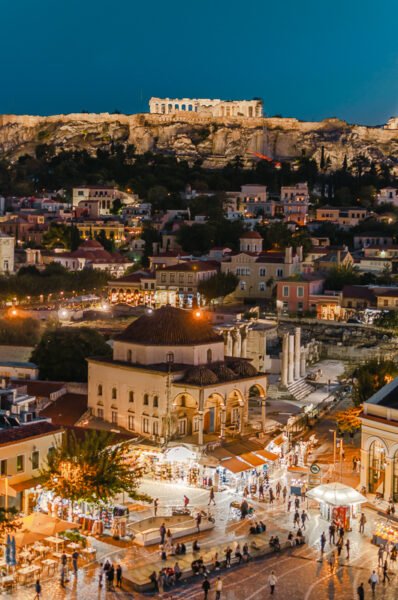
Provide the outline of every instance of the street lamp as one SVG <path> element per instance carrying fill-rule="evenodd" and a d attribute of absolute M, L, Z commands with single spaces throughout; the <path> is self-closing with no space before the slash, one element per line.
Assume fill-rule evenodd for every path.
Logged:
<path fill-rule="evenodd" d="M 336 430 L 333 430 L 329 429 L 329 432 L 333 433 L 333 471 L 335 472 L 336 453 L 336 438 L 337 434 Z"/>

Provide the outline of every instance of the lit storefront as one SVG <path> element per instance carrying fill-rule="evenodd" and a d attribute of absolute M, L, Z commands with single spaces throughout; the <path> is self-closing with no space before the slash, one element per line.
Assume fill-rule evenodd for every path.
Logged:
<path fill-rule="evenodd" d="M 313 499 L 319 503 L 321 517 L 328 521 L 333 522 L 343 527 L 347 531 L 351 530 L 351 525 L 352 519 L 355 519 L 360 511 L 361 505 L 367 501 L 365 497 L 353 488 L 339 482 L 323 484 L 308 491 L 306 495 L 309 499 Z"/>

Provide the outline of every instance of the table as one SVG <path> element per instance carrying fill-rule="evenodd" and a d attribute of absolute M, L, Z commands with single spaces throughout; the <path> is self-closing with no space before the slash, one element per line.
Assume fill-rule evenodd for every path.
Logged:
<path fill-rule="evenodd" d="M 94 548 L 85 548 L 82 550 L 82 554 L 86 554 L 88 556 L 86 557 L 94 556 L 96 554 L 97 550 Z"/>
<path fill-rule="evenodd" d="M 46 538 L 43 540 L 51 544 L 53 544 L 57 546 L 60 544 L 66 543 L 65 542 L 66 540 L 60 537 L 50 536 Z"/>
<path fill-rule="evenodd" d="M 27 577 L 36 573 L 41 570 L 41 567 L 37 565 L 32 565 L 25 567 L 18 570 L 17 574 L 19 576 L 23 575 L 24 583 Z"/>
<path fill-rule="evenodd" d="M 53 552 L 52 555 L 60 560 L 64 554 L 67 558 L 67 559 L 71 559 L 72 558 L 72 554 L 71 553 L 63 552 Z"/>
<path fill-rule="evenodd" d="M 31 552 L 28 550 L 24 550 L 20 552 L 19 553 L 19 557 L 21 557 L 23 559 L 27 559 L 31 557 Z"/>
<path fill-rule="evenodd" d="M 81 548 L 80 544 L 73 542 L 72 542 L 68 544 L 67 547 L 68 548 L 72 550 L 79 549 Z"/>
<path fill-rule="evenodd" d="M 34 545 L 33 548 L 35 551 L 41 554 L 47 553 L 49 549 L 48 546 L 41 544 L 36 544 L 38 545 Z"/>
<path fill-rule="evenodd" d="M 54 571 L 57 564 L 57 561 L 52 559 L 45 559 L 43 560 L 42 561 L 42 565 L 45 567 L 47 567 L 48 571 L 49 572 L 51 568 L 54 568 Z"/>
<path fill-rule="evenodd" d="M 0 585 L 3 586 L 13 586 L 15 582 L 15 579 L 13 575 L 5 575 L 7 576 L 0 577 Z"/>

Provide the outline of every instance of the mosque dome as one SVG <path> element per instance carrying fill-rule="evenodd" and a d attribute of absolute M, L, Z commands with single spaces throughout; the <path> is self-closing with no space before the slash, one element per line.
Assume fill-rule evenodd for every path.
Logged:
<path fill-rule="evenodd" d="M 211 385 L 215 384 L 219 382 L 217 375 L 213 371 L 206 367 L 202 366 L 196 366 L 187 370 L 185 377 L 185 381 L 188 383 L 202 386 L 207 385 Z"/>
<path fill-rule="evenodd" d="M 237 374 L 231 369 L 227 367 L 224 363 L 222 363 L 212 366 L 212 370 L 216 375 L 220 381 L 228 381 L 233 380 L 237 378 Z"/>
<path fill-rule="evenodd" d="M 237 376 L 246 377 L 253 377 L 258 375 L 258 371 L 251 363 L 246 360 L 237 360 L 228 362 L 228 367 L 233 370 L 233 371 Z"/>

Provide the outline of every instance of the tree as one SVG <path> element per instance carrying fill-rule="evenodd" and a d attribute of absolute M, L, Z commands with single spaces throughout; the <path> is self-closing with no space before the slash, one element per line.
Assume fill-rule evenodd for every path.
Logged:
<path fill-rule="evenodd" d="M 177 241 L 184 251 L 197 254 L 202 254 L 208 252 L 215 242 L 215 228 L 207 223 L 201 224 L 195 222 L 192 226 L 184 225 L 178 230 L 177 237 Z"/>
<path fill-rule="evenodd" d="M 114 239 L 106 237 L 105 229 L 101 229 L 97 235 L 96 234 L 96 239 L 103 247 L 106 251 L 110 252 L 114 252 L 115 248 L 115 246 Z"/>
<path fill-rule="evenodd" d="M 14 532 L 20 528 L 18 513 L 17 509 L 14 507 L 5 508 L 0 506 L 0 540 L 6 535 Z"/>
<path fill-rule="evenodd" d="M 356 432 L 361 428 L 361 424 L 360 415 L 362 411 L 362 405 L 354 407 L 352 407 L 346 410 L 340 412 L 335 415 L 335 420 L 339 431 L 343 433 L 347 432 L 351 434 Z"/>
<path fill-rule="evenodd" d="M 232 273 L 221 273 L 221 272 L 214 275 L 208 279 L 200 282 L 198 288 L 199 293 L 205 297 L 207 302 L 210 303 L 219 297 L 223 300 L 226 296 L 234 291 L 239 283 L 239 279 Z"/>
<path fill-rule="evenodd" d="M 325 289 L 328 290 L 341 291 L 345 285 L 354 284 L 359 283 L 360 279 L 360 274 L 350 266 L 336 266 L 329 270 L 327 277 L 325 281 Z"/>
<path fill-rule="evenodd" d="M 72 502 L 77 501 L 83 501 L 95 504 L 107 504 L 119 494 L 125 492 L 132 498 L 138 498 L 137 489 L 141 475 L 141 471 L 137 466 L 126 460 L 127 448 L 124 444 L 117 444 L 113 435 L 108 432 L 95 430 L 86 430 L 82 437 L 68 431 L 48 456 L 47 465 L 42 472 L 44 480 L 43 486 L 51 490 L 57 495 Z"/>
<path fill-rule="evenodd" d="M 39 343 L 32 353 L 31 360 L 38 365 L 41 379 L 60 381 L 75 381 L 82 382 L 87 381 L 87 364 L 86 359 L 91 356 L 106 357 L 111 357 L 112 353 L 110 346 L 106 342 L 102 335 L 93 329 L 84 327 L 80 328 L 61 328 L 44 333 Z"/>
<path fill-rule="evenodd" d="M 389 383 L 398 373 L 398 368 L 395 362 L 389 360 L 379 359 L 371 359 L 359 367 L 354 371 L 353 378 L 354 381 L 352 398 L 355 405 L 358 406 L 366 401 L 375 393 L 385 385 Z"/>

